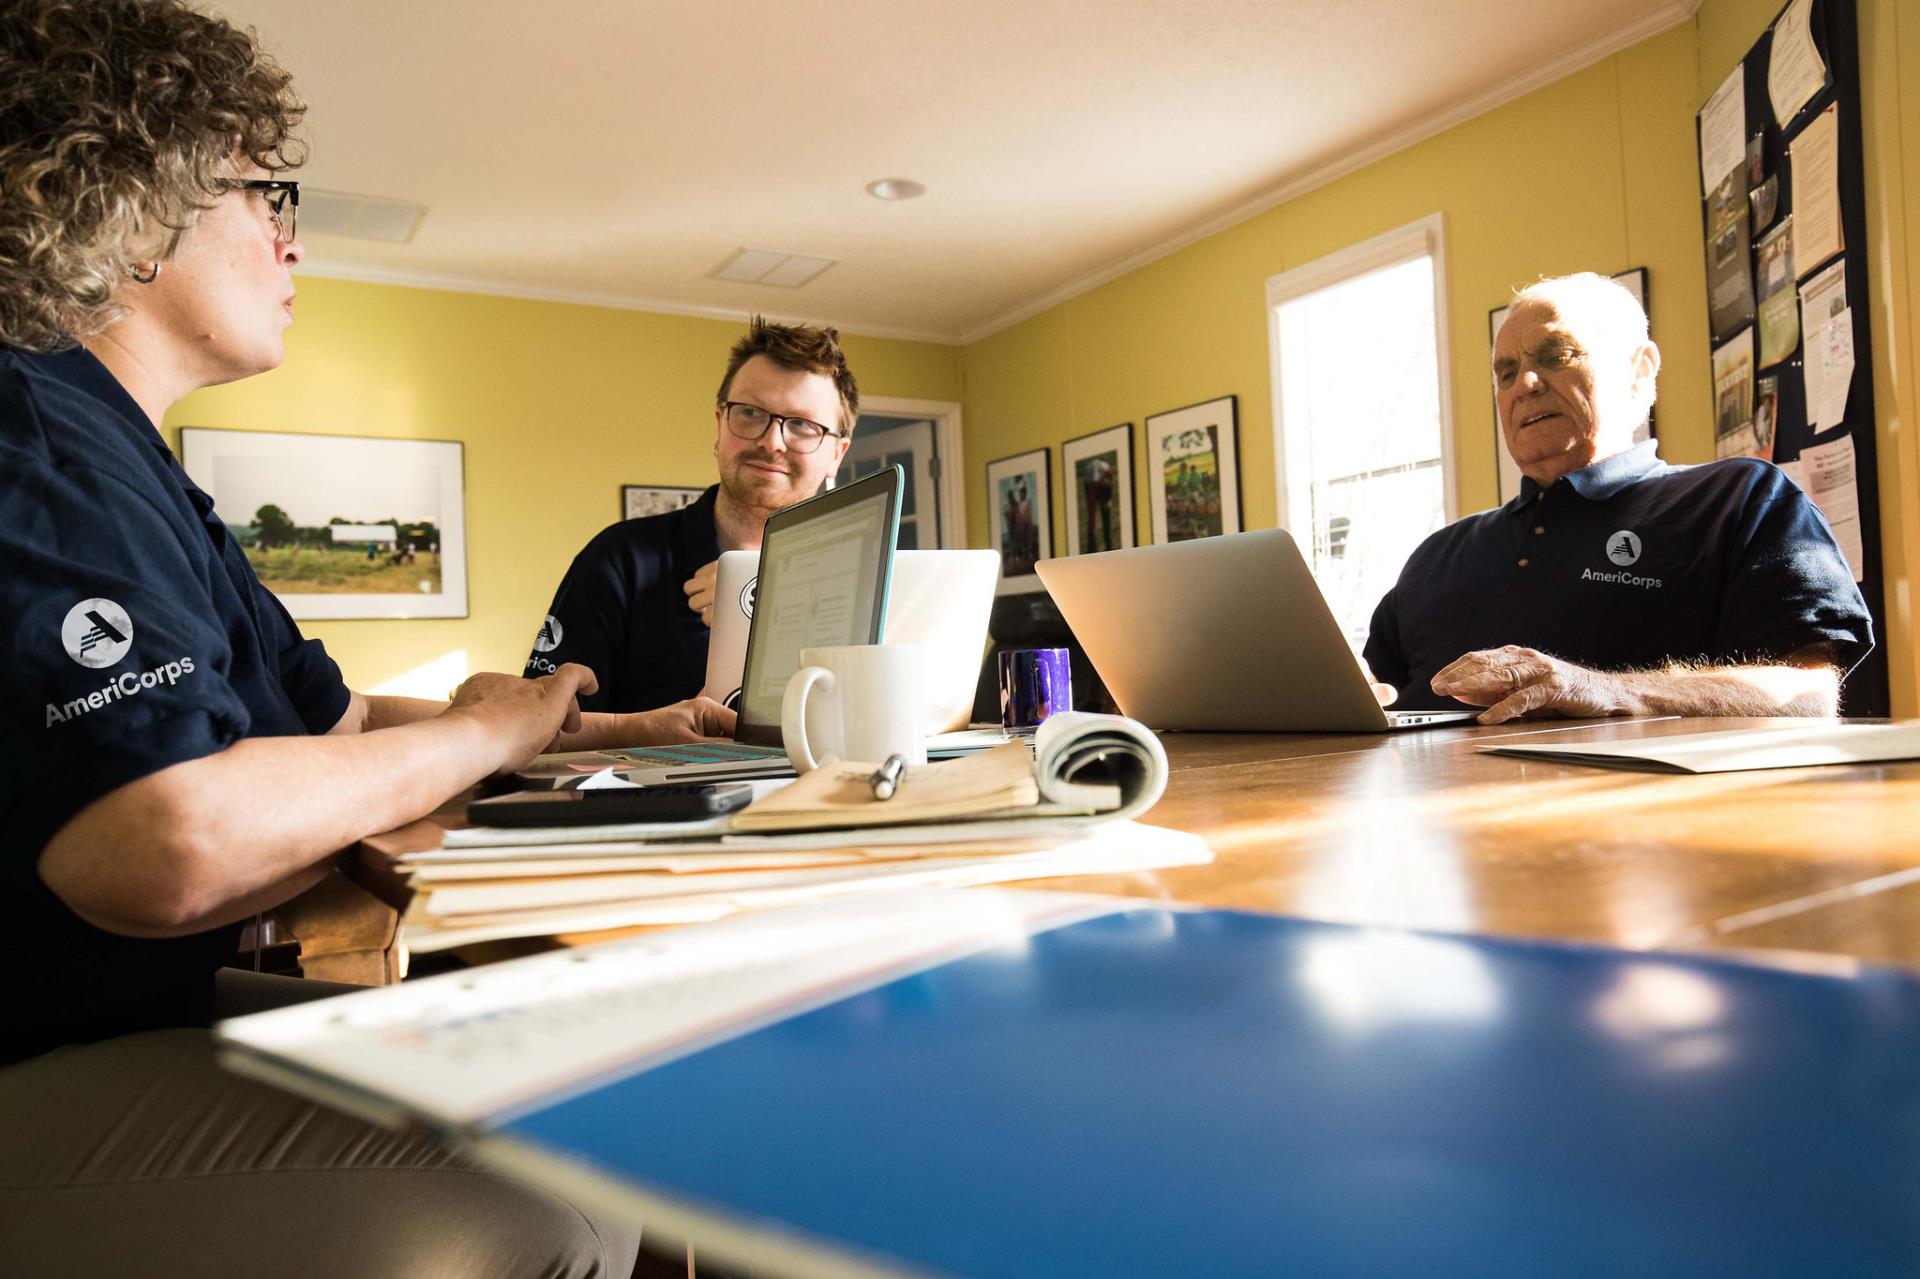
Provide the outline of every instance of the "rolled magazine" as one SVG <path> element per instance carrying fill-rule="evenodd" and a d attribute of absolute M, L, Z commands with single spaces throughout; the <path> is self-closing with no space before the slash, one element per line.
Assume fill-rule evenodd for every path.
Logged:
<path fill-rule="evenodd" d="M 1041 800 L 1068 805 L 1085 805 L 1104 789 L 1118 789 L 1119 807 L 1099 809 L 1101 816 L 1115 819 L 1132 817 L 1150 808 L 1165 791 L 1168 773 L 1167 756 L 1158 738 L 1139 721 L 1122 716 L 1080 712 L 1059 712 L 1045 719 L 1037 729 L 1034 740 L 1034 770 Z"/>

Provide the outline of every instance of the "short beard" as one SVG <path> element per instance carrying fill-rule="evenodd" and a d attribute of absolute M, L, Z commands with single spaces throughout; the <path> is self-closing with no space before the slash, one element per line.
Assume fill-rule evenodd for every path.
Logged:
<path fill-rule="evenodd" d="M 775 466 L 783 465 L 772 458 L 755 458 L 748 456 L 741 456 L 735 460 L 733 467 L 721 477 L 722 488 L 736 507 L 748 510 L 772 512 L 815 496 L 825 484 L 824 476 L 811 492 L 800 493 L 797 487 L 790 490 L 791 496 L 786 500 L 769 504 L 763 501 L 757 488 L 741 481 L 742 471 L 756 461 Z M 798 477 L 794 469 L 788 467 L 787 474 L 790 481 L 797 481 Z"/>

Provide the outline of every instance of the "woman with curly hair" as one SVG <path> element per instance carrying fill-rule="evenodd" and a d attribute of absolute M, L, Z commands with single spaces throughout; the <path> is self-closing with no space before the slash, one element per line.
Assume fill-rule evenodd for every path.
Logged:
<path fill-rule="evenodd" d="M 295 133 L 304 110 L 288 77 L 247 33 L 172 0 L 0 0 L 0 625 L 10 665 L 0 696 L 0 947 L 11 977 L 0 1068 L 0 1250 L 11 1273 L 629 1274 L 639 1233 L 463 1164 L 423 1139 L 388 1134 L 221 1073 L 204 1026 L 220 1015 L 333 991 L 222 970 L 243 919 L 294 897 L 329 873 L 334 850 L 421 816 L 474 782 L 551 747 L 691 739 L 728 730 L 728 712 L 696 701 L 637 716 L 581 716 L 575 701 L 594 677 L 577 665 L 540 679 L 477 675 L 446 704 L 356 694 L 253 575 L 237 543 L 168 451 L 158 428 L 168 407 L 190 391 L 277 367 L 293 312 L 298 187 L 282 175 L 302 158 Z"/>

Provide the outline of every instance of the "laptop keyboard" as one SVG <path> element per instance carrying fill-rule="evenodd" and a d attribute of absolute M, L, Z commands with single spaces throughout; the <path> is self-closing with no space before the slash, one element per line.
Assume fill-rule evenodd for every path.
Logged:
<path fill-rule="evenodd" d="M 725 742 L 709 742 L 671 746 L 643 748 L 622 748 L 609 752 L 630 758 L 640 763 L 675 765 L 764 760 L 786 758 L 784 749 Z"/>

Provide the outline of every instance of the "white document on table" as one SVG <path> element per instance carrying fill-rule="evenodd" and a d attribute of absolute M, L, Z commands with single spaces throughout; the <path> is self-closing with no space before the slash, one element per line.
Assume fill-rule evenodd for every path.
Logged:
<path fill-rule="evenodd" d="M 1790 721 L 1767 728 L 1705 731 L 1638 740 L 1551 746 L 1481 746 L 1483 752 L 1562 762 L 1651 771 L 1699 774 L 1777 768 L 1861 764 L 1920 758 L 1920 723 L 1876 724 L 1839 724 L 1830 720 Z"/>
<path fill-rule="evenodd" d="M 1034 931 L 1126 908 L 1126 899 L 992 890 L 965 893 L 919 892 L 763 914 L 701 928 L 540 955 L 224 1021 L 214 1031 L 234 1068 L 326 1094 L 362 1113 L 419 1115 L 455 1127 L 488 1120 L 669 1061 L 765 1025 L 992 946 L 1022 944 Z"/>

